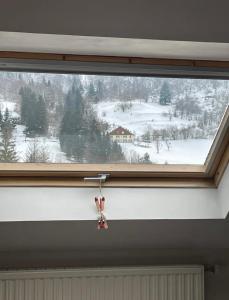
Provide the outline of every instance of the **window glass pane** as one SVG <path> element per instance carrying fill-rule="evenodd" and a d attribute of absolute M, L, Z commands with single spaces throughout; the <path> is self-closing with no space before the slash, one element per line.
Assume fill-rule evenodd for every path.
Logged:
<path fill-rule="evenodd" d="M 43 163 L 110 163 L 203 164 L 206 158 L 218 128 L 224 112 L 229 102 L 229 80 L 140 77 L 92 75 L 49 74 L 45 73 L 6 72 L 0 71 L 0 162 Z"/>

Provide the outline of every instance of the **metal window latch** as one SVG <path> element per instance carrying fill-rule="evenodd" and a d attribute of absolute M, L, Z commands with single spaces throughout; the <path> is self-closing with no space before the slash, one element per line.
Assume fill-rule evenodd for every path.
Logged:
<path fill-rule="evenodd" d="M 87 181 L 99 181 L 100 183 L 104 183 L 108 178 L 110 175 L 111 174 L 99 174 L 96 176 L 88 177 L 84 177 L 84 180 Z"/>

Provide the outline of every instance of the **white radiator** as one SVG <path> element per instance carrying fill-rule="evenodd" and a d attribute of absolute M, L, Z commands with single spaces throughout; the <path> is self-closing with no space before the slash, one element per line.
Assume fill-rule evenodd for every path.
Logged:
<path fill-rule="evenodd" d="M 153 267 L 119 268 L 87 269 L 40 270 L 26 271 L 10 271 L 0 272 L 0 300 L 204 300 L 204 272 L 202 266 L 188 266 L 186 267 Z"/>

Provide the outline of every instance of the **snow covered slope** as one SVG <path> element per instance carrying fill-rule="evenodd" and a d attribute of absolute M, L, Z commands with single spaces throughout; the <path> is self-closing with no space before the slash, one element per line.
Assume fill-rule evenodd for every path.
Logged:
<path fill-rule="evenodd" d="M 109 123 L 112 128 L 120 126 L 126 128 L 134 133 L 136 138 L 140 137 L 149 127 L 152 129 L 160 129 L 167 128 L 170 126 L 176 126 L 179 128 L 184 128 L 194 123 L 194 121 L 183 120 L 179 118 L 171 117 L 172 111 L 172 105 L 163 106 L 156 103 L 147 103 L 140 100 L 131 101 L 132 107 L 123 112 L 119 107 L 122 102 L 115 100 L 113 101 L 101 102 L 94 105 L 94 109 L 95 109 L 99 118 Z M 157 153 L 157 149 L 155 143 L 147 143 L 147 146 L 142 143 L 120 143 L 127 159 L 130 163 L 132 157 L 143 157 L 145 153 L 148 153 L 152 162 L 154 163 L 185 164 L 203 164 L 205 160 L 211 145 L 213 139 L 189 139 L 185 140 L 171 140 L 168 148 L 165 142 L 160 142 L 159 148 L 159 153 Z"/>
<path fill-rule="evenodd" d="M 112 101 L 100 102 L 94 105 L 94 108 L 99 118 L 109 123 L 112 127 L 116 127 L 121 126 L 128 129 L 134 133 L 138 136 L 143 134 L 147 130 L 148 126 L 152 127 L 154 129 L 160 129 L 165 128 L 169 126 L 177 126 L 181 128 L 194 123 L 188 121 L 172 117 L 170 120 L 170 114 L 172 114 L 172 105 L 163 106 L 156 103 L 147 103 L 140 100 L 131 101 L 131 108 L 123 112 L 120 108 L 120 104 L 124 102 L 122 102 L 115 100 L 114 101 L 110 100 Z"/>

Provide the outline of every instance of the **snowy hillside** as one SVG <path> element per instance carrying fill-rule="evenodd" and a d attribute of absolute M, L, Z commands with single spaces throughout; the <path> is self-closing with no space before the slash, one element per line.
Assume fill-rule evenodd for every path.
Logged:
<path fill-rule="evenodd" d="M 203 164 L 207 156 L 223 114 L 229 103 L 229 81 L 207 79 L 151 78 L 118 76 L 84 75 L 0 72 L 0 162 L 38 162 L 61 163 L 138 163 L 181 164 Z M 112 134 L 118 129 L 119 134 Z"/>
<path fill-rule="evenodd" d="M 138 136 L 142 135 L 146 131 L 149 126 L 155 129 L 161 129 L 165 128 L 169 126 L 178 126 L 179 128 L 187 126 L 189 124 L 193 124 L 193 121 L 181 120 L 183 119 L 172 117 L 170 120 L 170 115 L 172 112 L 173 105 L 162 106 L 157 103 L 146 103 L 141 100 L 135 100 L 131 102 L 131 108 L 130 108 L 123 112 L 119 106 L 122 102 L 115 100 L 117 101 L 111 99 L 110 101 L 100 102 L 93 107 L 97 113 L 99 118 L 109 123 L 113 127 L 122 126 L 130 130 Z"/>
<path fill-rule="evenodd" d="M 174 105 L 162 106 L 157 103 L 146 103 L 141 100 L 132 101 L 132 107 L 124 112 L 119 109 L 120 101 L 111 101 L 101 102 L 95 105 L 94 106 L 95 110 L 100 118 L 110 124 L 111 129 L 120 126 L 127 128 L 135 134 L 135 139 L 140 138 L 148 128 L 159 129 L 167 128 L 170 126 L 176 126 L 181 129 L 196 123 L 193 121 L 183 120 L 177 117 L 170 117 Z M 169 149 L 165 143 L 161 142 L 159 154 L 154 143 L 122 143 L 120 144 L 128 160 L 135 154 L 142 156 L 147 152 L 150 156 L 150 160 L 155 163 L 161 163 L 180 164 L 184 163 L 191 164 L 194 162 L 197 164 L 203 164 L 205 160 L 212 142 L 212 139 L 189 139 L 185 140 L 168 141 L 170 142 Z"/>
<path fill-rule="evenodd" d="M 99 118 L 110 124 L 110 128 L 114 128 L 121 125 L 134 133 L 136 138 L 141 136 L 150 125 L 152 128 L 161 129 L 173 125 L 183 128 L 190 124 L 193 124 L 193 121 L 182 120 L 178 118 L 173 118 L 170 120 L 169 115 L 173 105 L 164 107 L 156 103 L 146 103 L 139 100 L 132 101 L 132 106 L 130 110 L 123 112 L 118 108 L 120 101 L 115 101 L 107 101 L 94 105 L 94 108 Z M 158 154 L 154 143 L 120 143 L 128 161 L 129 161 L 131 157 L 137 154 L 142 156 L 147 152 L 150 156 L 150 160 L 154 163 L 165 163 L 174 164 L 190 163 L 203 164 L 205 160 L 213 139 L 190 139 L 183 141 L 184 140 L 170 141 L 169 151 L 166 143 L 161 143 L 160 147 L 160 151 Z M 61 150 L 59 140 L 54 137 L 36 137 L 36 142 L 46 149 L 50 156 L 50 161 L 57 163 L 66 163 L 70 162 Z M 25 126 L 21 125 L 17 125 L 14 133 L 19 161 L 23 161 L 26 154 L 26 150 L 35 139 L 27 137 L 24 135 Z M 0 101 L 0 106 L 2 110 L 8 108 L 13 117 L 18 117 L 19 115 L 16 111 L 16 104 L 8 101 Z"/>

